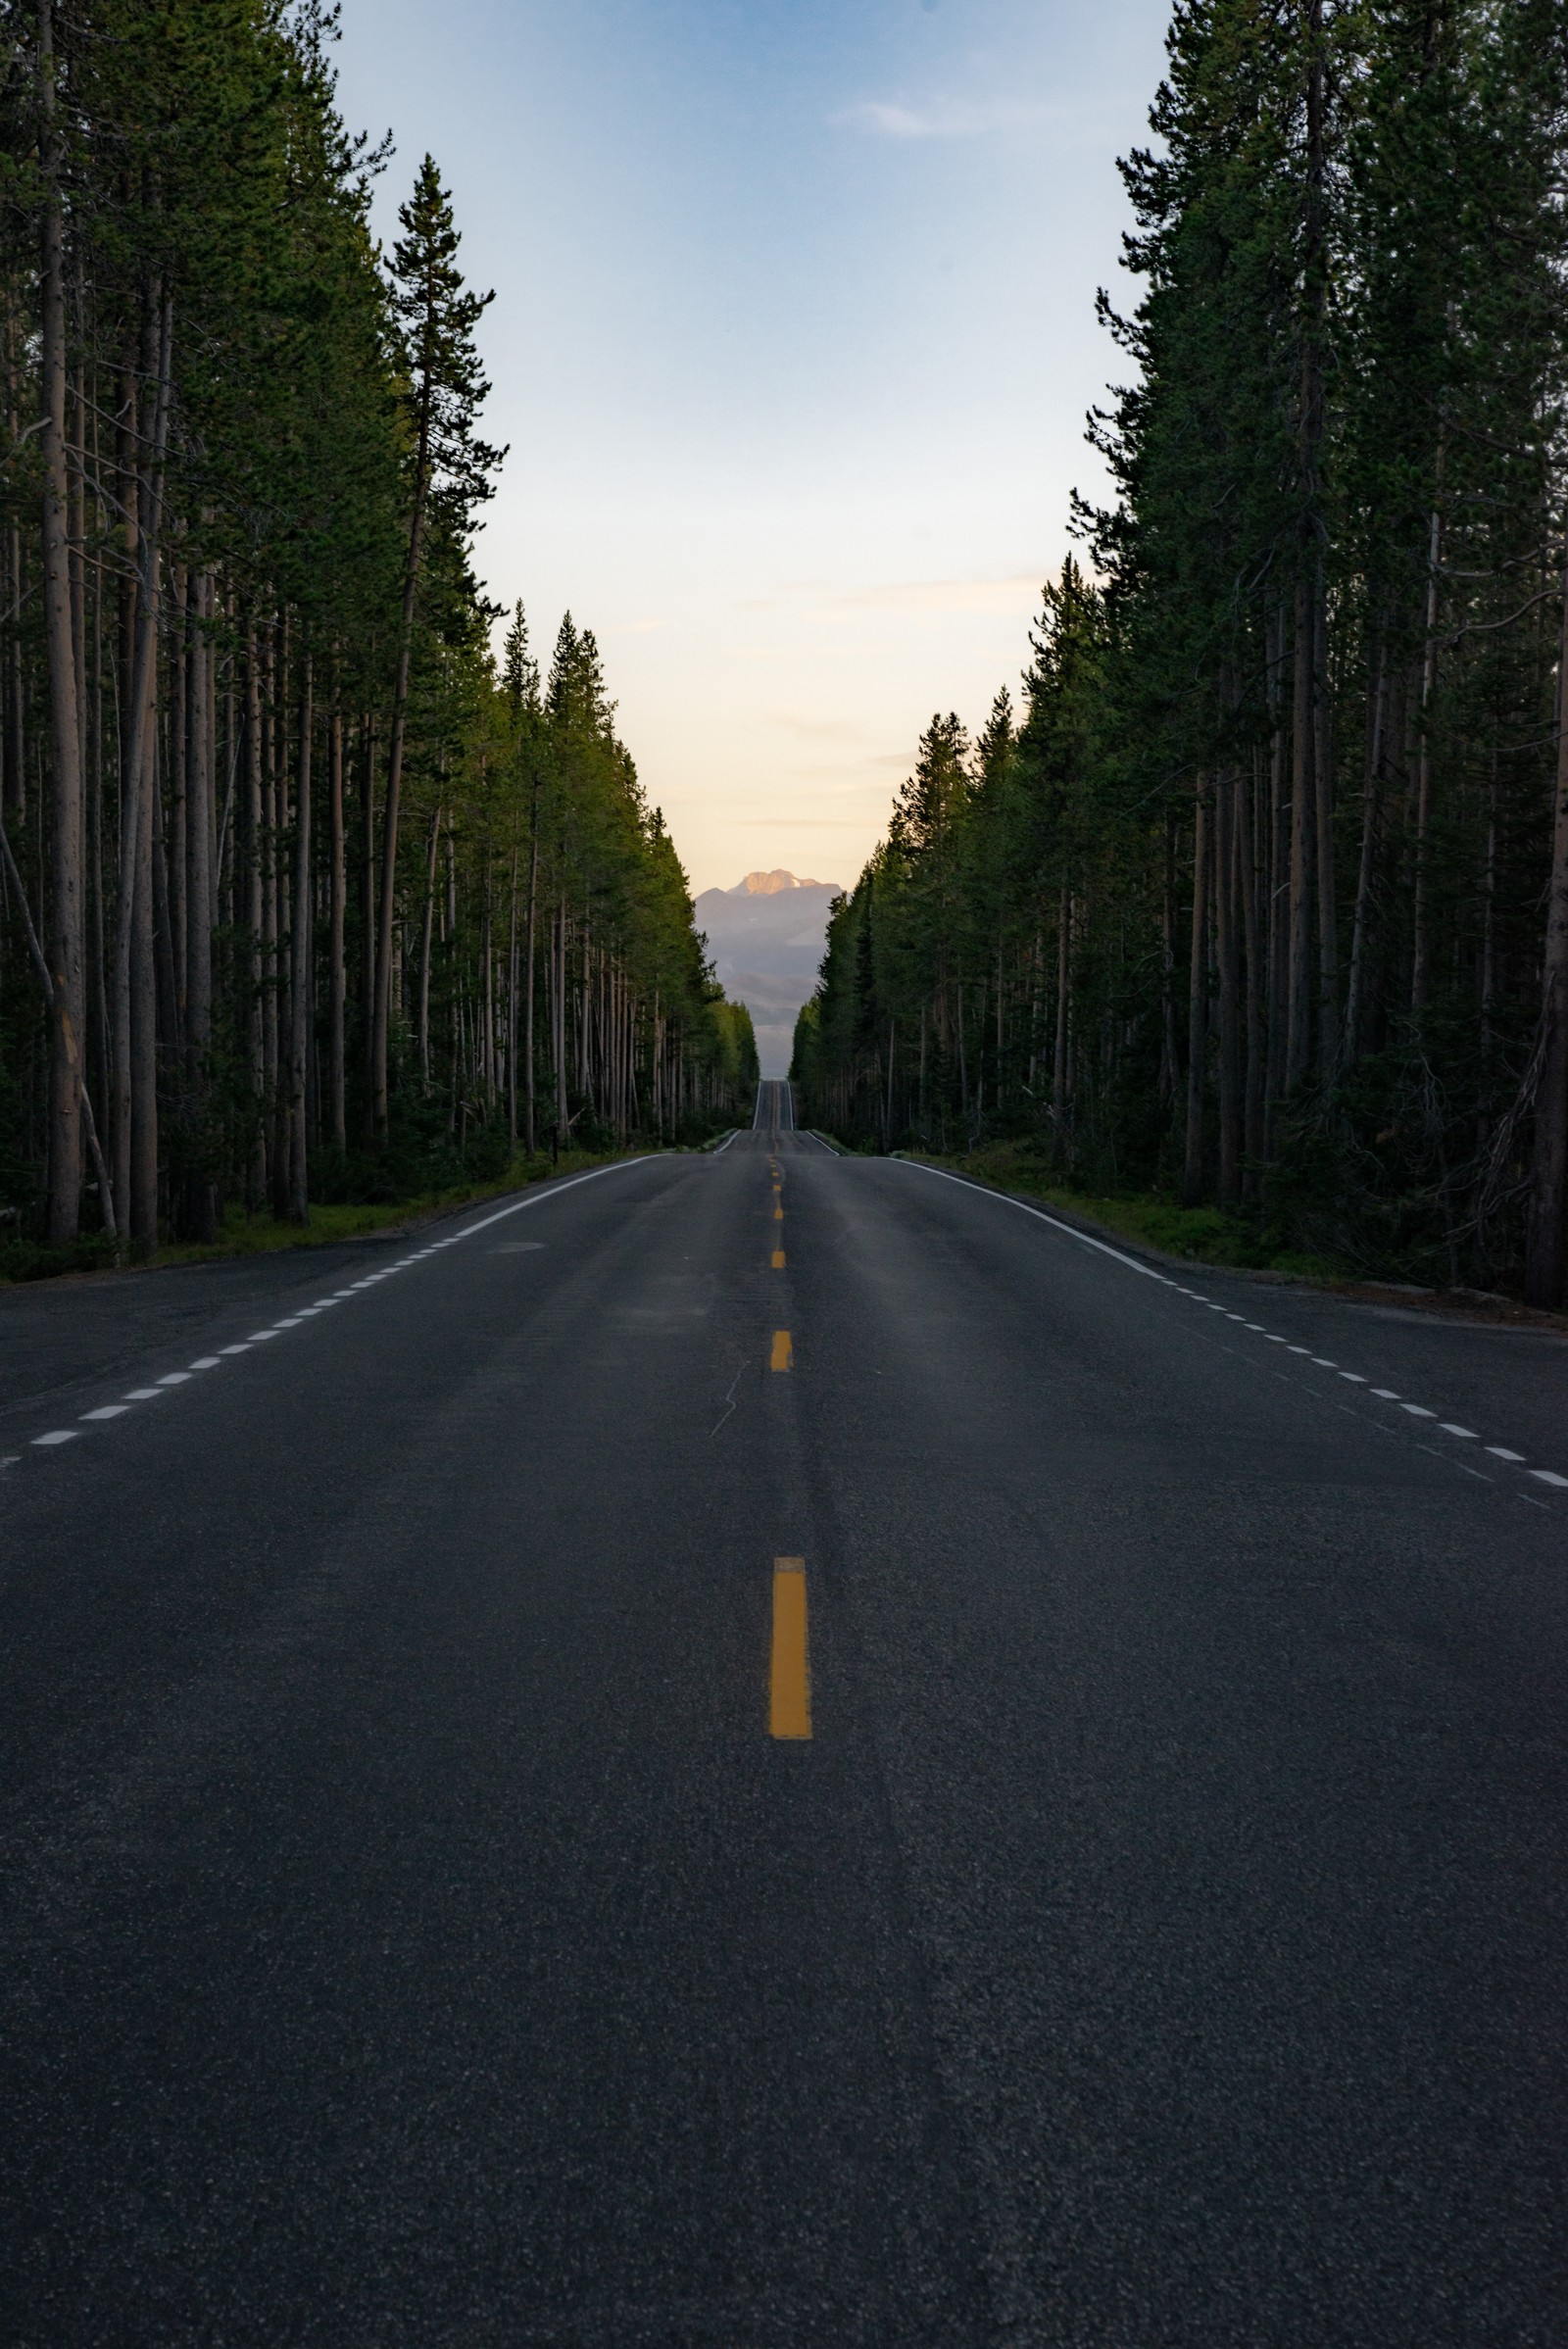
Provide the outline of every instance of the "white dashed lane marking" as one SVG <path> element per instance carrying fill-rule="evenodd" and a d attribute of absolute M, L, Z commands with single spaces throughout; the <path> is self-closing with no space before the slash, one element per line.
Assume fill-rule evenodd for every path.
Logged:
<path fill-rule="evenodd" d="M 98 1406 L 79 1415 L 82 1423 L 106 1423 L 126 1415 L 131 1405 L 157 1399 L 192 1380 L 193 1374 L 219 1368 L 225 1362 L 303 1325 L 307 1320 L 408 1268 L 519 1211 L 536 1205 L 581 1184 L 648 1162 L 646 1156 L 596 1169 L 529 1195 L 396 1262 L 279 1320 L 274 1325 L 192 1361 L 188 1368 L 163 1374 L 154 1384 L 125 1391 L 121 1401 Z M 29 1440 L 33 1447 L 54 1448 L 76 1440 L 82 1430 L 78 1427 L 51 1430 Z M 0 1455 L 0 1469 L 19 1464 L 23 1454 Z"/>
<path fill-rule="evenodd" d="M 1311 1355 L 1308 1349 L 1291 1342 L 1132 1257 L 1021 1199 L 912 1158 L 892 1161 L 970 1190 L 1029 1215 L 1089 1249 L 1112 1258 L 1253 1334 L 1263 1335 L 1267 1342 L 1287 1345 L 1290 1351 L 1366 1390 L 1367 1395 L 1397 1406 L 1410 1417 L 1434 1421 L 1435 1429 L 1460 1442 L 1480 1442 L 1476 1432 L 1458 1424 L 1440 1420 L 1435 1410 L 1400 1397 L 1395 1390 L 1371 1386 L 1364 1374 L 1342 1369 L 1329 1358 Z M 1522 1468 L 1533 1479 L 1553 1488 L 1568 1491 L 1568 1477 L 1549 1469 L 1528 1467 L 1526 1455 L 1497 1444 L 1485 1444 L 1484 1449 L 1494 1458 Z M 1453 1464 L 1486 1482 L 1494 1482 L 1457 1459 Z M 1449 1456 L 1433 1446 L 1420 1445 L 1437 1458 Z"/>

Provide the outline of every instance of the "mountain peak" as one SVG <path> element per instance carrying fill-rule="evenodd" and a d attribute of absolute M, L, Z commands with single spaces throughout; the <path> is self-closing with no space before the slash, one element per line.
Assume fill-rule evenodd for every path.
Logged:
<path fill-rule="evenodd" d="M 784 891 L 802 888 L 814 888 L 821 885 L 813 880 L 798 877 L 780 867 L 767 871 L 753 871 L 746 875 L 739 889 L 731 894 L 773 895 Z"/>

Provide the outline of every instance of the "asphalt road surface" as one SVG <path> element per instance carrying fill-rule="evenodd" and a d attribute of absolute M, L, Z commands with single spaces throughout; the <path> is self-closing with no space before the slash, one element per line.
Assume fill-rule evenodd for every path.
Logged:
<path fill-rule="evenodd" d="M 1568 1349 L 1553 1336 L 1458 1326 L 1106 1251 L 1012 1202 L 908 1164 L 837 1157 L 764 1096 L 760 1123 L 713 1154 L 659 1155 L 471 1211 L 402 1241 L 15 1293 L 0 1302 L 0 2338 L 12 2349 L 125 2344 L 647 2345 L 1102 2344 L 1107 2349 L 1420 2349 L 1562 2343 L 1568 1968 Z"/>

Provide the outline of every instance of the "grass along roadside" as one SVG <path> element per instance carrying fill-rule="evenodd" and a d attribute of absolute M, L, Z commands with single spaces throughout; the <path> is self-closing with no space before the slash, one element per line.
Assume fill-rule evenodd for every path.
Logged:
<path fill-rule="evenodd" d="M 161 1248 L 155 1258 L 118 1267 L 124 1270 L 196 1264 L 240 1256 L 328 1246 L 409 1228 L 469 1205 L 493 1199 L 554 1177 L 584 1172 L 648 1153 L 630 1149 L 609 1151 L 567 1150 L 553 1160 L 548 1152 L 514 1156 L 503 1177 L 493 1177 L 389 1202 L 313 1203 L 306 1226 L 276 1220 L 268 1210 L 248 1215 L 240 1204 L 227 1207 L 219 1239 L 207 1244 L 172 1243 Z M 69 1263 L 50 1262 L 44 1249 L 0 1251 L 0 1287 L 117 1270 L 111 1246 L 79 1246 Z"/>
<path fill-rule="evenodd" d="M 896 1155 L 975 1178 L 1054 1208 L 1105 1238 L 1119 1238 L 1179 1263 L 1205 1265 L 1319 1287 L 1347 1298 L 1510 1326 L 1549 1329 L 1568 1335 L 1568 1316 L 1530 1308 L 1515 1298 L 1465 1289 L 1451 1290 L 1420 1286 L 1393 1278 L 1381 1279 L 1344 1263 L 1274 1245 L 1256 1223 L 1212 1207 L 1187 1208 L 1154 1195 L 1105 1196 L 1075 1191 L 1054 1183 L 1041 1159 L 1013 1144 L 999 1144 L 959 1156 L 903 1150 Z"/>
<path fill-rule="evenodd" d="M 1349 1268 L 1326 1258 L 1279 1247 L 1251 1221 L 1211 1206 L 1189 1208 L 1152 1194 L 1108 1196 L 1079 1192 L 1056 1183 L 1042 1159 L 1012 1144 L 998 1144 L 961 1156 L 907 1150 L 897 1153 L 1032 1197 L 1118 1237 L 1187 1262 L 1272 1273 L 1326 1283 L 1340 1283 L 1349 1277 Z"/>

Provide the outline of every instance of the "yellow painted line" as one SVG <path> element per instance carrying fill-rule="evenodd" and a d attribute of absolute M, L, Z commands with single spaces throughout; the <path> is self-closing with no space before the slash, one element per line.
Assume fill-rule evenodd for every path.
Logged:
<path fill-rule="evenodd" d="M 769 1368 L 775 1372 L 792 1370 L 792 1345 L 790 1333 L 786 1330 L 776 1330 L 773 1334 Z"/>
<path fill-rule="evenodd" d="M 777 1204 L 775 1206 L 773 1219 L 779 1221 L 784 1220 L 783 1210 L 781 1205 Z"/>
<path fill-rule="evenodd" d="M 771 1263 L 771 1269 L 785 1269 L 785 1251 L 780 1248 L 772 1250 Z"/>
<path fill-rule="evenodd" d="M 777 1739 L 809 1739 L 811 1736 L 806 1578 L 804 1558 L 784 1557 L 774 1559 L 769 1722 L 770 1735 Z"/>

